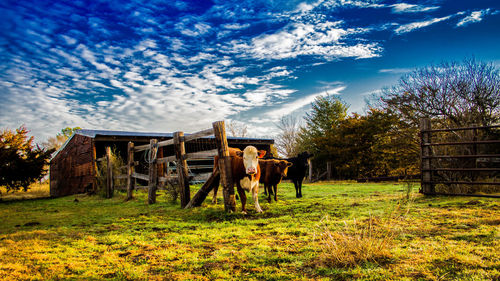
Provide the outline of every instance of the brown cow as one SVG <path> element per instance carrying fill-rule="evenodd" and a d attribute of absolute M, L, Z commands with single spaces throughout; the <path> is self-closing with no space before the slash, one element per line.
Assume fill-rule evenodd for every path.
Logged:
<path fill-rule="evenodd" d="M 274 188 L 274 200 L 277 201 L 277 186 L 281 181 L 283 177 L 286 177 L 288 169 L 288 167 L 292 166 L 293 164 L 284 160 L 273 159 L 265 160 L 259 160 L 259 164 L 261 171 L 260 183 L 264 183 L 264 189 L 268 194 L 268 202 L 271 202 L 271 196 Z"/>
<path fill-rule="evenodd" d="M 231 168 L 233 183 L 236 183 L 238 194 L 239 194 L 242 206 L 242 212 L 246 214 L 246 197 L 245 190 L 252 193 L 255 206 L 257 212 L 263 212 L 258 202 L 259 181 L 261 172 L 258 162 L 258 159 L 263 157 L 267 151 L 262 150 L 258 150 L 253 146 L 248 146 L 242 151 L 236 148 L 229 148 L 229 152 L 231 159 Z M 214 160 L 214 170 L 218 168 L 218 156 L 216 156 Z M 214 188 L 214 199 L 216 203 L 218 184 Z"/>

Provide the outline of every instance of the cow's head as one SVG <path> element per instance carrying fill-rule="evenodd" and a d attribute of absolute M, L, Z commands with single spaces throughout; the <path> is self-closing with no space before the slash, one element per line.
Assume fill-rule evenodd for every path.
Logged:
<path fill-rule="evenodd" d="M 294 164 L 285 160 L 278 160 L 280 161 L 275 161 L 274 164 L 275 168 L 278 170 L 281 175 L 281 177 L 287 177 L 288 167 L 290 167 Z"/>
<path fill-rule="evenodd" d="M 242 157 L 246 173 L 247 174 L 252 175 L 257 173 L 258 161 L 258 159 L 263 157 L 266 153 L 266 151 L 264 150 L 258 150 L 253 146 L 248 146 L 241 152 L 243 153 L 238 153 L 237 155 Z"/>

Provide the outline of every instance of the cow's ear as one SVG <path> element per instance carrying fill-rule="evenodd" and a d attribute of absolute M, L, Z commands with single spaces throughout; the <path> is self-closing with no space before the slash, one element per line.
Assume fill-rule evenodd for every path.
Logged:
<path fill-rule="evenodd" d="M 289 162 L 287 162 L 287 167 L 289 167 L 293 166 L 293 163 Z"/>
<path fill-rule="evenodd" d="M 240 157 L 243 157 L 243 151 L 236 151 L 236 155 Z"/>
<path fill-rule="evenodd" d="M 264 150 L 259 150 L 258 152 L 258 156 L 259 158 L 263 158 L 266 154 L 267 152 Z"/>

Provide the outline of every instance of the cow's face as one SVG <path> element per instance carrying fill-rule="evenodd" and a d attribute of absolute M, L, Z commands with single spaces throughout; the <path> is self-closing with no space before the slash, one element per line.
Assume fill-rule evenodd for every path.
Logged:
<path fill-rule="evenodd" d="M 243 156 L 243 161 L 246 173 L 247 174 L 252 175 L 257 173 L 258 161 L 258 159 L 263 157 L 265 155 L 266 151 L 262 150 L 258 150 L 253 146 L 247 146 L 243 151 L 242 158 Z"/>
<path fill-rule="evenodd" d="M 290 167 L 294 164 L 285 160 L 279 160 L 281 161 L 274 162 L 275 167 L 276 167 L 279 172 L 281 176 L 282 177 L 287 177 L 288 167 Z"/>

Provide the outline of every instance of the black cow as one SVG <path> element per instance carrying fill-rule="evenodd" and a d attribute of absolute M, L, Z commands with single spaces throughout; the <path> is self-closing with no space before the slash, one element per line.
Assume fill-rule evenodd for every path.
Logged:
<path fill-rule="evenodd" d="M 307 168 L 307 160 L 314 155 L 307 152 L 302 152 L 296 157 L 289 158 L 284 160 L 292 163 L 292 166 L 288 168 L 288 171 L 286 179 L 290 179 L 294 183 L 296 191 L 296 197 L 298 198 L 302 197 L 302 192 L 301 190 L 302 186 L 302 182 L 305 176 Z"/>

